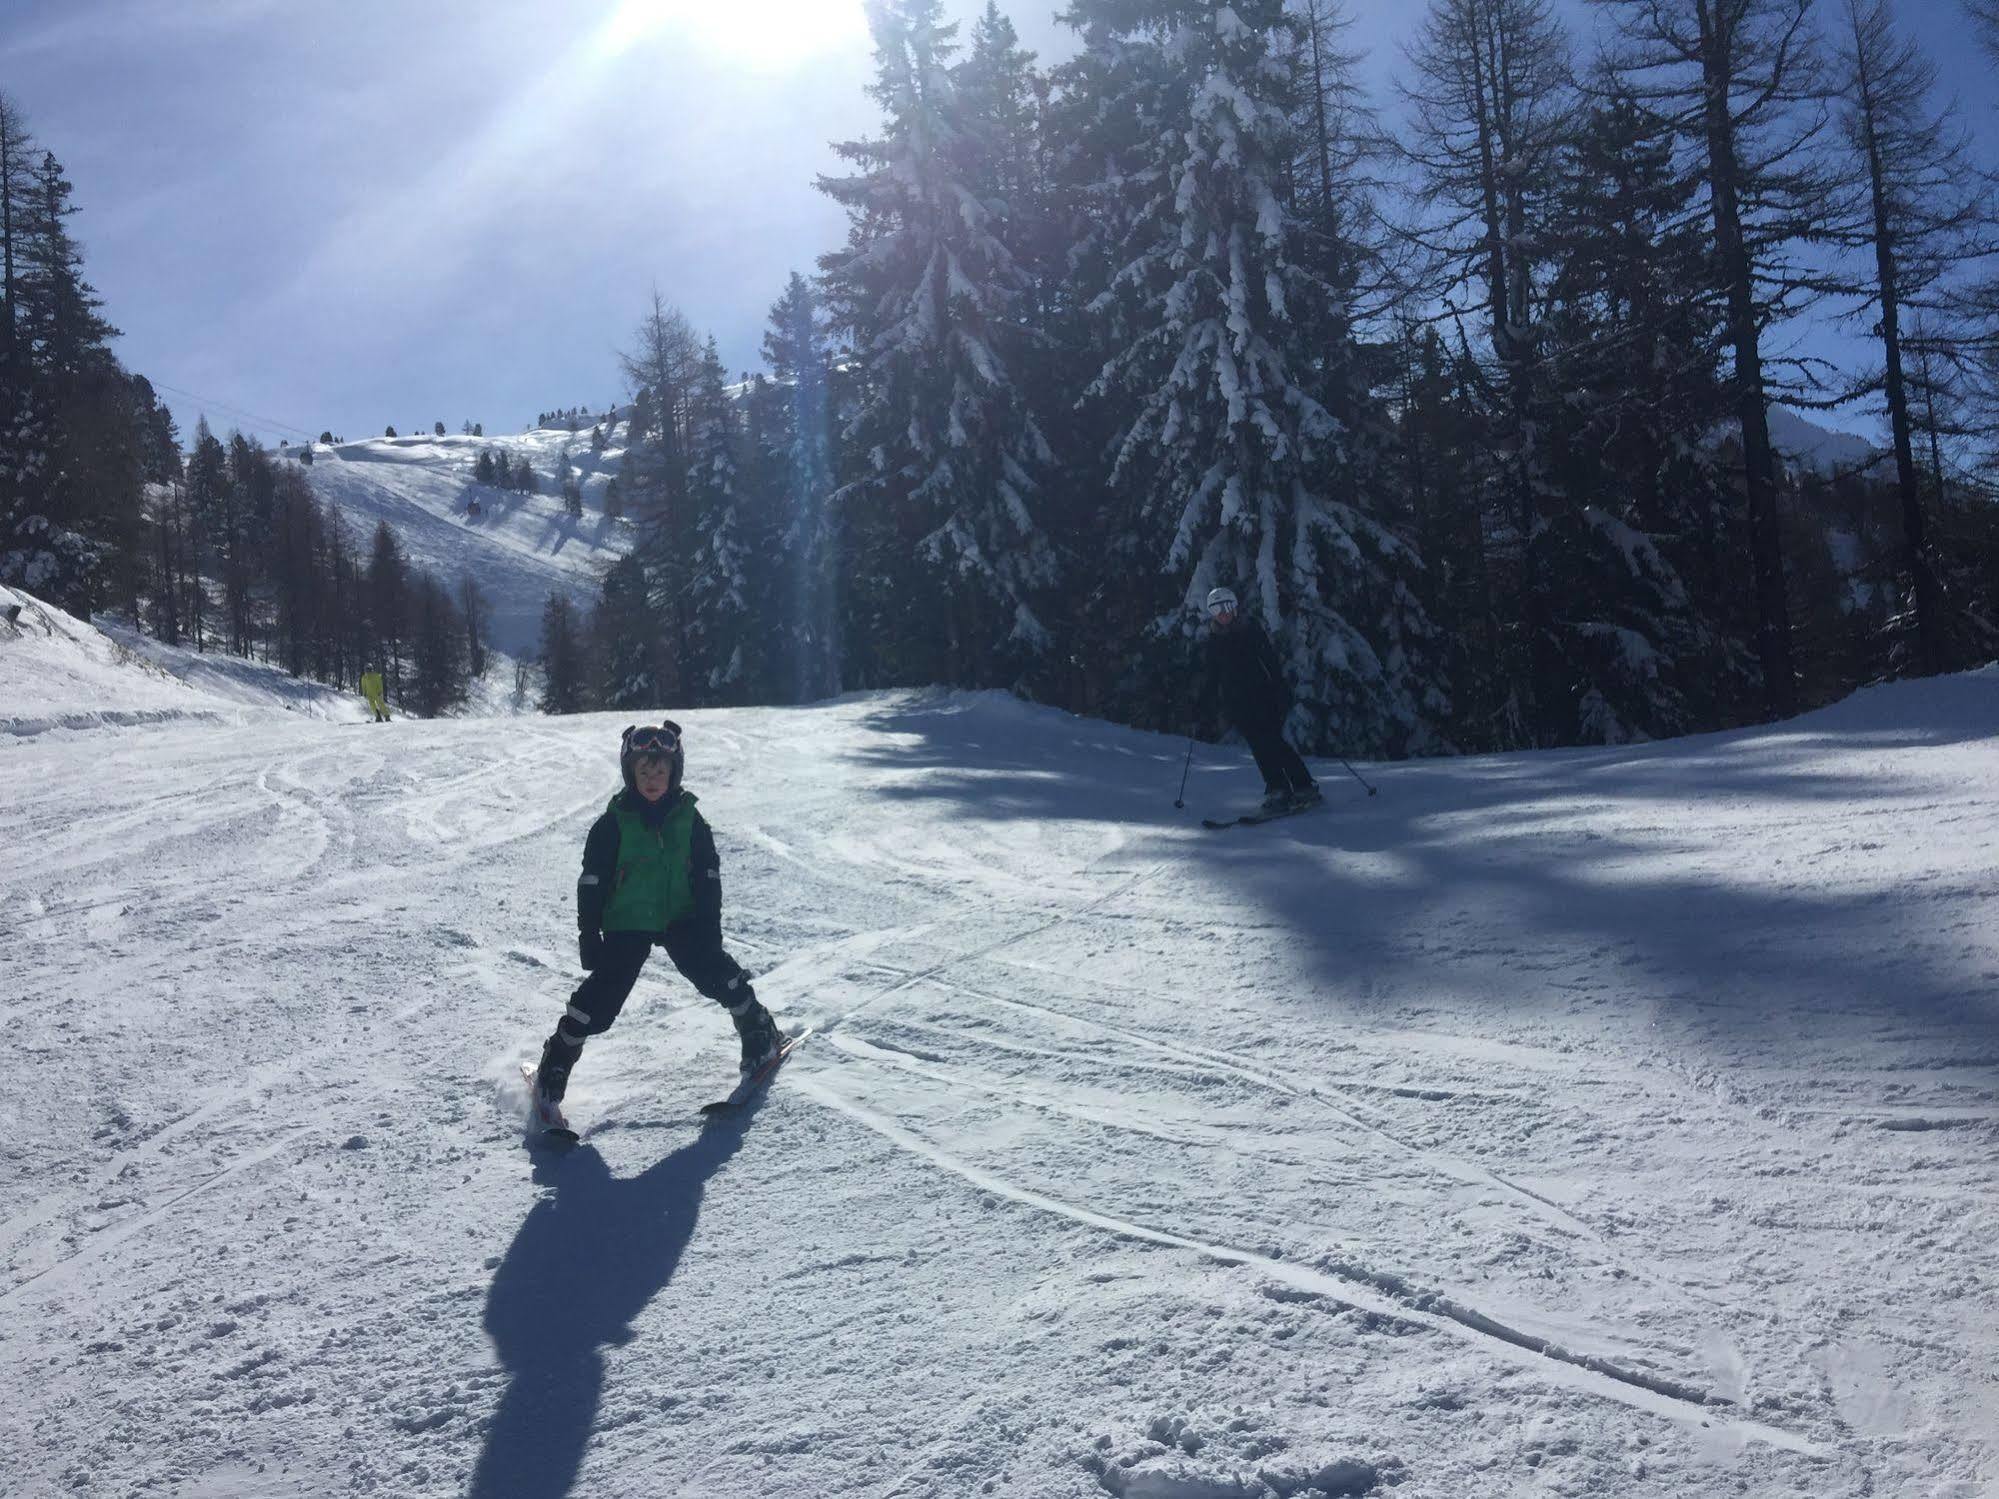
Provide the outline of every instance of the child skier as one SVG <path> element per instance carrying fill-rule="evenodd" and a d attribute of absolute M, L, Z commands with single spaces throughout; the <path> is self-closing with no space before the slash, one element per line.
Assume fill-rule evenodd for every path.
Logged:
<path fill-rule="evenodd" d="M 768 1060 L 784 1040 L 769 1012 L 756 998 L 747 974 L 722 947 L 719 860 L 710 827 L 696 810 L 696 798 L 682 786 L 684 754 L 679 726 L 667 721 L 658 727 L 632 726 L 622 732 L 620 763 L 624 785 L 588 832 L 577 893 L 581 964 L 587 974 L 543 1049 L 534 1080 L 539 1105 L 558 1105 L 585 1038 L 610 1029 L 654 945 L 663 946 L 680 973 L 702 994 L 727 1008 L 741 1040 L 741 1067 L 745 1077 Z"/>
<path fill-rule="evenodd" d="M 1247 742 L 1266 786 L 1261 812 L 1268 815 L 1310 807 L 1322 801 L 1322 793 L 1298 753 L 1285 740 L 1283 726 L 1293 699 L 1271 640 L 1256 620 L 1239 615 L 1236 595 L 1224 586 L 1209 592 L 1206 602 L 1213 628 L 1207 642 L 1213 685 L 1218 689 L 1225 713 Z"/>

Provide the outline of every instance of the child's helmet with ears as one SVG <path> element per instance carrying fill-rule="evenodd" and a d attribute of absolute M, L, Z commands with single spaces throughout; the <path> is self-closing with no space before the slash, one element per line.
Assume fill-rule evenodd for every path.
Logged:
<path fill-rule="evenodd" d="M 620 760 L 621 772 L 626 788 L 635 792 L 635 763 L 639 758 L 656 757 L 669 759 L 671 769 L 668 796 L 679 789 L 684 773 L 684 749 L 680 727 L 671 721 L 663 721 L 659 726 L 640 725 L 626 726 L 621 737 Z"/>

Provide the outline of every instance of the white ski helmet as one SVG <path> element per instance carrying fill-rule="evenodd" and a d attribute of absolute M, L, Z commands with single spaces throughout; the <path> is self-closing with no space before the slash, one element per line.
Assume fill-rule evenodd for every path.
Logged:
<path fill-rule="evenodd" d="M 1233 591 L 1226 587 L 1216 587 L 1209 592 L 1206 599 L 1206 607 L 1211 617 L 1227 612 L 1232 613 L 1238 609 L 1238 600 Z"/>

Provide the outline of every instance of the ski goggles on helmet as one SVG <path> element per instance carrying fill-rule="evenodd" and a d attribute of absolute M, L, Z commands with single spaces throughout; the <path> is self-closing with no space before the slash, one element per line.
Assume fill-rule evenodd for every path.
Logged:
<path fill-rule="evenodd" d="M 678 751 L 680 746 L 680 731 L 672 725 L 655 726 L 633 726 L 626 729 L 623 735 L 622 753 L 625 758 L 658 757 L 670 757 Z"/>

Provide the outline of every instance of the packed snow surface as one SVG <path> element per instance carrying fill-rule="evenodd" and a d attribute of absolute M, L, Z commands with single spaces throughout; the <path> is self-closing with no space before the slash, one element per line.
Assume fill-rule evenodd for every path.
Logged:
<path fill-rule="evenodd" d="M 723 849 L 728 939 L 784 1022 L 819 1027 L 746 1117 L 704 1127 L 695 1110 L 734 1078 L 729 1023 L 656 957 L 615 1029 L 585 1050 L 567 1104 L 583 1142 L 565 1155 L 528 1142 L 518 1076 L 576 982 L 573 886 L 584 831 L 615 785 L 616 717 L 339 725 L 286 715 L 0 737 L 0 953 L 10 1077 L 0 1105 L 0 1442 L 9 1496 L 1034 1496 L 1223 1499 L 1341 1495 L 1956 1496 L 1998 1495 L 1999 771 L 1999 674 L 1887 687 L 1776 728 L 1636 748 L 1366 767 L 1377 798 L 1327 763 L 1327 809 L 1263 827 L 1204 833 L 1194 819 L 1255 798 L 1246 756 L 1205 747 L 1178 814 L 1179 744 L 991 696 L 884 694 L 800 709 L 687 712 L 689 777 Z"/>

